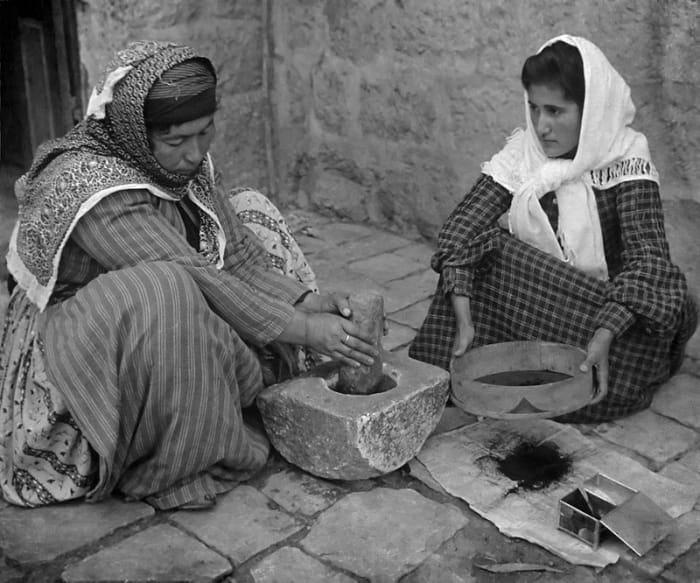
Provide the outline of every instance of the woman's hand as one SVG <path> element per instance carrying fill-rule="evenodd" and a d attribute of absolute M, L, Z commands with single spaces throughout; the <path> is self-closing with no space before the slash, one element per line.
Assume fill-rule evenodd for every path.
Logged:
<path fill-rule="evenodd" d="M 340 314 L 348 319 L 352 314 L 349 302 L 348 295 L 336 292 L 322 294 L 308 293 L 300 303 L 296 304 L 296 307 L 308 312 L 320 312 Z"/>
<path fill-rule="evenodd" d="M 596 367 L 597 379 L 600 390 L 607 391 L 609 375 L 609 361 L 608 359 L 610 347 L 614 338 L 612 331 L 605 328 L 598 328 L 595 332 L 587 347 L 587 356 L 583 363 L 579 367 L 582 372 L 588 372 L 591 367 Z"/>
<path fill-rule="evenodd" d="M 457 324 L 457 332 L 454 341 L 452 354 L 456 357 L 465 353 L 473 341 L 475 334 L 475 330 L 471 319 L 470 302 L 470 297 L 451 294 L 450 298 L 455 315 Z"/>
<path fill-rule="evenodd" d="M 378 348 L 372 344 L 372 338 L 362 333 L 358 326 L 352 322 L 334 314 L 320 313 L 307 313 L 305 321 L 304 344 L 316 351 L 353 366 L 358 366 L 362 365 L 371 366 L 378 355 Z"/>

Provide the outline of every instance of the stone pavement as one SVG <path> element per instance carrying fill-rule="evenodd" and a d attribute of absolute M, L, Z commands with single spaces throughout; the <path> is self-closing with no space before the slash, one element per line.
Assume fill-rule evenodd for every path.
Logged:
<path fill-rule="evenodd" d="M 640 560 L 629 553 L 599 573 L 590 568 L 573 566 L 531 543 L 504 536 L 461 501 L 430 488 L 410 475 L 406 467 L 376 479 L 347 482 L 322 480 L 301 472 L 274 453 L 263 472 L 220 498 L 214 509 L 194 512 L 157 512 L 143 503 L 125 503 L 116 498 L 100 504 L 75 503 L 30 510 L 13 508 L 0 501 L 0 581 L 236 581 L 240 583 L 303 582 L 481 582 L 510 581 L 565 582 L 698 581 L 700 569 L 700 506 L 680 518 L 675 532 Z M 318 275 L 322 287 L 349 290 L 374 289 L 383 292 L 390 329 L 383 342 L 386 350 L 405 351 L 423 317 L 437 278 L 429 269 L 430 245 L 370 227 L 317 218 L 299 231 L 299 240 Z M 700 345 L 695 337 L 681 372 L 660 390 L 650 409 L 621 421 L 579 428 L 601 448 L 615 449 L 682 483 L 700 484 Z M 495 574 L 480 567 L 492 563 L 533 563 L 547 570 Z M 447 430 L 476 419 L 449 406 L 437 431 Z M 7 301 L 0 297 L 0 313 Z"/>

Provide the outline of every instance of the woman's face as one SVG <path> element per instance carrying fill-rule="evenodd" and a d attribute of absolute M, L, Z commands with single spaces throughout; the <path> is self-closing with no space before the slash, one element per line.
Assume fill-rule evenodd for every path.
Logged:
<path fill-rule="evenodd" d="M 527 91 L 530 115 L 532 123 L 545 154 L 551 158 L 562 156 L 574 150 L 578 146 L 581 124 L 581 110 L 577 103 L 566 98 L 562 89 L 557 85 L 533 85 Z"/>
<path fill-rule="evenodd" d="M 194 174 L 207 153 L 215 135 L 214 114 L 177 125 L 173 125 L 166 131 L 153 131 L 148 133 L 153 153 L 156 159 L 165 170 L 186 176 L 190 176 Z"/>

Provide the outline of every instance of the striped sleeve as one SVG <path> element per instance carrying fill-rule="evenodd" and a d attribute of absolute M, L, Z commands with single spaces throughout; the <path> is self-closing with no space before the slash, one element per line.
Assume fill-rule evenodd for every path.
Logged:
<path fill-rule="evenodd" d="M 219 270 L 191 247 L 187 241 L 183 229 L 178 229 L 175 220 L 171 221 L 156 207 L 161 202 L 144 190 L 131 190 L 113 193 L 100 202 L 79 221 L 71 236 L 72 240 L 108 272 L 144 262 L 174 262 L 184 267 L 196 283 L 215 313 L 233 327 L 242 338 L 257 345 L 264 345 L 277 338 L 291 321 L 294 312 L 293 301 L 306 291 L 304 287 L 269 269 L 256 246 L 239 234 L 227 232 L 227 237 L 232 241 L 227 248 L 227 254 L 232 255 L 226 261 L 225 269 Z"/>

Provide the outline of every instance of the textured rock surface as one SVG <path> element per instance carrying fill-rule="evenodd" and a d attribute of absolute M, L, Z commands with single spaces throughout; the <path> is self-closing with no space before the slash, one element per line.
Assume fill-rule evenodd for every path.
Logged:
<path fill-rule="evenodd" d="M 386 352 L 384 371 L 395 378 L 398 386 L 388 391 L 371 395 L 344 395 L 331 390 L 324 378 L 316 377 L 297 379 L 269 387 L 257 398 L 268 435 L 276 449 L 290 462 L 315 475 L 327 478 L 352 480 L 372 477 L 393 471 L 414 457 L 440 419 L 447 396 L 449 374 L 439 368 Z"/>
<path fill-rule="evenodd" d="M 700 68 L 687 66 L 700 59 L 696 0 L 666 2 L 627 0 L 577 2 L 452 0 L 383 2 L 376 0 L 293 0 L 272 3 L 271 24 L 275 47 L 273 112 L 275 116 L 277 177 L 287 198 L 306 201 L 354 220 L 386 221 L 402 227 L 415 227 L 431 239 L 450 210 L 476 180 L 481 163 L 493 154 L 516 125 L 524 124 L 520 71 L 524 58 L 535 51 L 543 41 L 564 31 L 587 37 L 597 43 L 630 84 L 638 110 L 635 126 L 648 134 L 652 152 L 663 179 L 663 197 L 700 199 L 700 169 L 694 160 L 700 147 Z"/>

